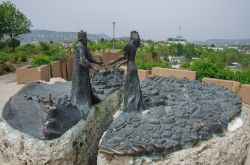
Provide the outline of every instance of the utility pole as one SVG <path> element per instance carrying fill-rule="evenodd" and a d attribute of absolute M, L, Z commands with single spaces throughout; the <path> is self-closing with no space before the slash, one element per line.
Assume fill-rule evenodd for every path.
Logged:
<path fill-rule="evenodd" d="M 113 49 L 114 51 L 114 47 L 115 37 L 115 28 L 116 22 L 112 22 L 113 26 Z"/>

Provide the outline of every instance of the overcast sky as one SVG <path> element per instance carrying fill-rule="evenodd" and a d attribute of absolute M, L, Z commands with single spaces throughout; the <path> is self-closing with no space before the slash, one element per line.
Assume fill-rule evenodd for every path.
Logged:
<path fill-rule="evenodd" d="M 131 30 L 138 30 L 142 38 L 149 38 L 159 40 L 163 40 L 169 37 L 175 37 L 179 32 L 180 24 L 182 28 L 182 35 L 189 40 L 205 40 L 213 38 L 235 39 L 238 38 L 250 38 L 250 0 L 11 0 L 32 22 L 33 25 L 32 29 L 41 29 L 63 31 L 77 31 L 83 29 L 90 33 L 104 33 L 112 37 L 112 22 L 116 20 L 116 36 L 128 36 Z"/>

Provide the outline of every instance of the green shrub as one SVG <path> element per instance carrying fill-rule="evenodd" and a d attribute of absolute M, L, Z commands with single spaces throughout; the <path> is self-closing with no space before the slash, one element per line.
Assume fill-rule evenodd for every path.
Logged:
<path fill-rule="evenodd" d="M 221 66 L 215 63 L 209 62 L 210 61 L 206 61 L 196 60 L 191 66 L 191 68 L 192 70 L 197 72 L 197 79 L 200 80 L 205 77 L 215 78 L 228 80 L 232 80 L 237 81 L 243 84 L 246 83 L 250 83 L 250 72 L 249 70 L 235 71 L 235 72 L 228 69 L 221 68 Z"/>
<path fill-rule="evenodd" d="M 9 72 L 13 72 L 15 70 L 13 66 L 1 60 L 0 61 L 0 75 L 1 75 L 5 74 Z"/>
<path fill-rule="evenodd" d="M 205 77 L 207 77 L 214 78 L 220 69 L 217 64 L 207 61 L 203 60 L 205 61 L 199 60 L 194 61 L 191 65 L 191 70 L 196 71 L 197 75 L 197 79 L 200 80 Z"/>
<path fill-rule="evenodd" d="M 0 60 L 5 61 L 3 62 L 7 62 L 9 58 L 9 57 L 8 53 L 3 50 L 1 51 L 0 52 Z"/>
<path fill-rule="evenodd" d="M 183 62 L 182 60 L 180 67 L 183 68 L 190 68 L 190 66 L 191 66 L 189 61 L 185 60 Z"/>
<path fill-rule="evenodd" d="M 222 79 L 229 80 L 233 80 L 234 78 L 234 72 L 228 69 L 220 69 L 216 74 L 214 78 Z"/>
<path fill-rule="evenodd" d="M 50 56 L 42 55 L 38 55 L 40 56 L 34 56 L 31 61 L 31 64 L 33 68 L 46 64 L 50 64 L 48 63 L 52 62 L 52 60 Z"/>
<path fill-rule="evenodd" d="M 7 62 L 13 64 L 14 64 L 22 62 L 26 62 L 27 60 L 27 58 L 25 54 L 22 53 L 24 52 L 18 52 L 16 51 L 15 53 L 8 50 L 2 50 L 4 51 L 0 51 L 0 60 L 5 61 L 3 62 Z"/>
<path fill-rule="evenodd" d="M 249 84 L 250 82 L 250 71 L 237 71 L 234 73 L 234 77 L 233 80 L 237 81 L 243 84 Z"/>
<path fill-rule="evenodd" d="M 170 67 L 169 63 L 161 61 L 159 62 L 150 61 L 146 60 L 143 56 L 144 55 L 143 51 L 139 50 L 137 53 L 136 59 L 135 61 L 138 68 L 138 69 L 142 69 L 149 70 L 153 68 L 153 67 L 157 67 L 170 68 L 171 66 Z"/>
<path fill-rule="evenodd" d="M 6 48 L 5 47 L 5 42 L 4 42 L 0 40 L 0 49 Z"/>

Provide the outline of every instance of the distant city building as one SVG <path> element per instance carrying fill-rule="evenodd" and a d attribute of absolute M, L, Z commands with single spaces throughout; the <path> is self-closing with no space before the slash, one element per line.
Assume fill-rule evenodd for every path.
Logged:
<path fill-rule="evenodd" d="M 168 58 L 169 62 L 173 63 L 177 63 L 178 64 L 185 60 L 185 57 L 183 56 L 168 56 Z"/>
<path fill-rule="evenodd" d="M 181 43 L 179 44 L 186 45 L 187 44 L 187 40 L 182 38 L 168 38 L 167 41 L 168 44 L 176 44 Z"/>
<path fill-rule="evenodd" d="M 227 47 L 227 49 L 234 49 L 239 51 L 241 50 L 237 47 L 235 46 L 233 47 Z"/>
<path fill-rule="evenodd" d="M 176 38 L 168 38 L 167 41 L 168 44 L 179 44 L 186 45 L 187 44 L 187 40 L 183 38 L 181 30 L 181 25 L 179 29 L 180 31 L 179 32 L 179 36 L 178 34 Z"/>
<path fill-rule="evenodd" d="M 211 49 L 218 52 L 221 51 L 223 51 L 225 49 L 221 47 L 208 47 L 208 49 Z"/>
<path fill-rule="evenodd" d="M 237 62 L 233 62 L 229 67 L 233 69 L 235 69 L 241 66 L 242 65 Z"/>

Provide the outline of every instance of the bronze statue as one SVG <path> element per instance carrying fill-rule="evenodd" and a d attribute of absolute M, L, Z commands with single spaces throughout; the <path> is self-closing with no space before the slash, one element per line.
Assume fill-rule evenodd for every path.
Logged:
<path fill-rule="evenodd" d="M 109 64 L 111 65 L 117 62 L 121 61 L 119 65 L 119 66 L 123 64 L 127 63 L 127 72 L 125 84 L 124 95 L 124 111 L 127 112 L 139 112 L 143 110 L 142 94 L 141 91 L 140 86 L 140 82 L 138 76 L 138 72 L 137 68 L 135 64 L 135 58 L 137 49 L 140 45 L 140 38 L 138 32 L 134 31 L 132 31 L 130 35 L 130 40 L 124 48 L 124 55 L 117 59 L 113 61 L 110 61 Z"/>
<path fill-rule="evenodd" d="M 94 63 L 100 65 L 104 62 L 96 60 L 91 54 L 90 51 L 87 46 L 87 33 L 82 31 L 78 33 L 78 40 L 75 51 L 73 66 L 72 84 L 71 93 L 71 101 L 72 105 L 76 106 L 76 107 L 84 112 L 91 104 L 97 103 L 101 100 L 93 93 L 90 81 L 89 69 L 92 68 L 96 68 L 90 63 Z"/>

